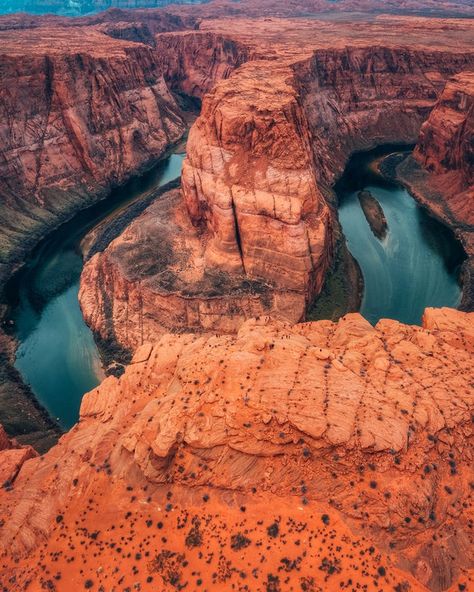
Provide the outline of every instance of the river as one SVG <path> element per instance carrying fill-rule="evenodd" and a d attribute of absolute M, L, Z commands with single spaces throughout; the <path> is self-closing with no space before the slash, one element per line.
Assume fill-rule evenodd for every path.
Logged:
<path fill-rule="evenodd" d="M 7 289 L 10 301 L 14 306 L 11 317 L 14 322 L 14 334 L 19 344 L 16 355 L 15 366 L 40 402 L 64 429 L 69 429 L 78 419 L 80 403 L 84 394 L 99 384 L 104 377 L 98 351 L 91 332 L 83 320 L 78 300 L 79 281 L 83 265 L 80 243 L 86 234 L 106 218 L 111 218 L 155 189 L 179 177 L 184 155 L 175 153 L 149 172 L 112 191 L 109 197 L 82 211 L 49 235 L 38 245 L 21 270 L 10 283 Z"/>
<path fill-rule="evenodd" d="M 336 187 L 339 201 L 339 218 L 350 251 L 358 262 L 364 278 L 364 290 L 360 313 L 374 325 L 381 318 L 395 319 L 407 324 L 420 324 L 425 307 L 458 307 L 461 297 L 461 290 L 459 282 L 459 270 L 464 257 L 463 249 L 450 230 L 427 214 L 400 184 L 388 181 L 379 174 L 374 166 L 382 154 L 394 151 L 387 149 L 378 149 L 372 152 L 355 155 L 348 164 L 344 176 Z M 388 225 L 388 233 L 383 240 L 377 239 L 371 230 L 359 202 L 358 191 L 369 190 L 383 208 Z"/>
<path fill-rule="evenodd" d="M 97 386 L 103 377 L 99 354 L 91 332 L 84 322 L 78 302 L 79 281 L 83 263 L 80 246 L 85 236 L 107 218 L 112 218 L 134 203 L 145 198 L 151 191 L 180 176 L 183 155 L 175 154 L 148 173 L 113 191 L 108 198 L 83 211 L 54 231 L 40 243 L 8 286 L 12 308 L 13 332 L 19 343 L 15 365 L 40 402 L 65 430 L 69 428 L 78 420 L 80 403 L 84 393 Z M 427 215 L 400 185 L 386 181 L 371 167 L 381 151 L 377 151 L 353 157 L 336 189 L 339 199 L 339 216 L 350 250 L 359 263 L 364 277 L 365 285 L 361 312 L 373 324 L 383 317 L 396 319 L 406 323 L 419 323 L 425 306 L 457 306 L 461 295 L 458 273 L 463 251 L 450 231 Z M 374 236 L 361 209 L 357 194 L 360 189 L 369 189 L 383 207 L 389 228 L 386 238 L 381 241 Z"/>

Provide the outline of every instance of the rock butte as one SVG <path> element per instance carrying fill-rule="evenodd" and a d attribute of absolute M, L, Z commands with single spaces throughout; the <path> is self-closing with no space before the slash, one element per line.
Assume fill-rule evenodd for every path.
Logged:
<path fill-rule="evenodd" d="M 80 422 L 46 455 L 26 461 L 10 486 L 0 492 L 2 584 L 10 590 L 41 589 L 50 579 L 58 590 L 81 589 L 88 578 L 96 589 L 119 584 L 122 589 L 152 577 L 157 589 L 198 588 L 201 579 L 203 589 L 342 590 L 365 584 L 369 590 L 418 590 L 473 589 L 472 566 L 474 477 L 472 459 L 474 315 L 446 309 L 426 309 L 422 328 L 383 320 L 374 328 L 358 314 L 348 315 L 336 324 L 323 321 L 292 326 L 266 318 L 247 321 L 235 336 L 164 335 L 158 342 L 140 347 L 121 379 L 110 377 L 83 399 Z"/>

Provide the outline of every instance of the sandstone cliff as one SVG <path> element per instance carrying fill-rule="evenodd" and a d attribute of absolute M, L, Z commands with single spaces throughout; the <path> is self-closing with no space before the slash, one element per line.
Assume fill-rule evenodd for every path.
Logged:
<path fill-rule="evenodd" d="M 421 126 L 426 119 L 451 75 L 473 66 L 474 56 L 471 51 L 464 53 L 383 46 L 347 47 L 341 50 L 316 50 L 313 57 L 308 61 L 295 67 L 299 84 L 299 89 L 312 133 L 311 138 L 319 181 L 331 185 L 341 174 L 349 156 L 355 152 L 372 148 L 379 144 L 388 143 L 410 144 L 416 142 Z"/>
<path fill-rule="evenodd" d="M 328 321 L 292 326 L 263 318 L 246 322 L 235 336 L 164 335 L 157 343 L 141 347 L 122 378 L 110 378 L 83 399 L 80 422 L 44 457 L 26 462 L 8 490 L 0 491 L 1 583 L 13 592 L 30 580 L 35 591 L 52 583 L 57 591 L 93 586 L 154 586 L 161 590 L 198 589 L 305 590 L 412 590 L 471 590 L 473 505 L 472 416 L 474 410 L 472 356 L 474 352 L 473 315 L 443 309 L 426 311 L 423 329 L 383 320 L 374 328 L 358 315 L 350 315 L 335 325 Z"/>
<path fill-rule="evenodd" d="M 9 269 L 40 235 L 132 175 L 153 164 L 186 131 L 179 110 L 164 81 L 151 49 L 141 45 L 116 41 L 91 29 L 61 28 L 53 30 L 3 31 L 2 36 L 2 71 L 0 91 L 0 136 L 1 140 L 0 181 L 2 227 L 0 237 L 2 256 L 0 263 L 0 277 L 4 278 Z M 48 45 L 48 34 L 53 34 L 54 42 Z"/>
<path fill-rule="evenodd" d="M 472 140 L 474 136 L 474 72 L 463 72 L 450 80 L 447 84 L 428 120 L 422 126 L 414 157 L 431 175 L 438 177 L 439 182 L 446 180 L 445 185 L 449 188 L 448 203 L 453 217 L 466 224 L 474 225 L 473 199 L 474 171 L 474 148 Z M 466 190 L 471 193 L 462 194 Z"/>
<path fill-rule="evenodd" d="M 157 58 L 165 79 L 172 90 L 187 96 L 201 99 L 222 79 L 228 78 L 233 70 L 250 59 L 251 53 L 248 46 L 229 36 L 214 33 L 186 32 L 181 34 L 170 33 L 156 36 L 155 43 Z"/>
<path fill-rule="evenodd" d="M 419 140 L 413 155 L 398 167 L 399 176 L 410 188 L 419 201 L 432 212 L 454 229 L 462 242 L 468 257 L 464 269 L 463 307 L 471 310 L 474 306 L 474 148 L 473 144 L 474 130 L 474 72 L 463 72 L 449 80 L 435 107 L 421 129 Z"/>

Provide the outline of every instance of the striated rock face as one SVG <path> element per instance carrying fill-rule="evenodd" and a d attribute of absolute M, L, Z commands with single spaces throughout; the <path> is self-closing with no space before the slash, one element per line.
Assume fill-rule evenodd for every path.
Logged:
<path fill-rule="evenodd" d="M 431 175 L 439 177 L 449 177 L 449 189 L 453 199 L 448 202 L 454 217 L 467 224 L 474 225 L 473 197 L 474 171 L 474 147 L 473 143 L 474 131 L 474 72 L 464 72 L 450 79 L 447 84 L 428 120 L 423 124 L 414 157 Z M 464 190 L 466 194 L 460 195 Z"/>
<path fill-rule="evenodd" d="M 349 315 L 336 324 L 326 321 L 293 326 L 263 318 L 246 322 L 235 336 L 164 335 L 157 343 L 140 347 L 123 377 L 110 378 L 83 399 L 80 423 L 41 459 L 25 462 L 10 491 L 0 491 L 0 547 L 4 551 L 0 581 L 10 590 L 21 590 L 30 578 L 39 586 L 58 572 L 57 590 L 92 579 L 94 586 L 144 584 L 149 576 L 159 589 L 170 590 L 185 584 L 215 590 L 227 589 L 248 578 L 254 590 L 264 590 L 269 581 L 296 587 L 312 580 L 310 590 L 348 589 L 366 584 L 369 590 L 423 590 L 470 589 L 474 583 L 467 570 L 472 568 L 473 425 L 472 356 L 474 352 L 473 315 L 443 309 L 426 311 L 422 328 L 382 320 L 374 329 L 360 315 Z"/>
<path fill-rule="evenodd" d="M 417 199 L 435 215 L 452 227 L 461 240 L 468 257 L 463 269 L 463 308 L 469 310 L 474 309 L 474 148 L 473 144 L 474 130 L 474 73 L 466 71 L 459 74 L 450 79 L 428 119 L 422 126 L 418 143 L 412 157 L 403 162 L 398 168 L 398 175 L 410 188 Z"/>
<path fill-rule="evenodd" d="M 232 38 L 215 33 L 186 32 L 181 34 L 170 33 L 156 36 L 156 49 L 160 67 L 170 88 L 174 91 L 188 96 L 201 99 L 222 79 L 228 78 L 233 71 L 251 58 L 251 52 L 247 46 Z"/>
<path fill-rule="evenodd" d="M 341 174 L 349 156 L 356 151 L 366 150 L 384 143 L 415 143 L 421 126 L 427 118 L 447 80 L 453 74 L 473 65 L 473 53 L 463 53 L 395 47 L 385 47 L 380 45 L 368 47 L 349 47 L 339 50 L 317 50 L 309 61 L 295 67 L 299 84 L 299 89 L 312 133 L 311 138 L 319 181 L 331 185 Z"/>
<path fill-rule="evenodd" d="M 243 272 L 250 278 L 261 279 L 281 289 L 299 291 L 306 300 L 322 281 L 331 245 L 330 228 L 331 213 L 317 185 L 310 155 L 311 151 L 306 117 L 298 102 L 291 70 L 283 66 L 270 68 L 265 63 L 253 62 L 242 67 L 235 76 L 217 86 L 204 102 L 201 116 L 191 130 L 182 174 L 183 194 L 192 222 L 209 235 L 205 256 L 207 264 L 232 272 Z"/>
<path fill-rule="evenodd" d="M 1 36 L 2 68 L 0 91 L 0 136 L 1 140 L 0 181 L 2 229 L 0 239 L 2 254 L 0 274 L 4 274 L 18 258 L 42 233 L 106 192 L 112 186 L 120 183 L 156 161 L 186 131 L 177 106 L 167 87 L 151 48 L 114 40 L 91 29 L 74 28 L 53 29 L 54 44 L 47 45 L 48 32 L 40 29 L 25 31 L 4 31 Z"/>

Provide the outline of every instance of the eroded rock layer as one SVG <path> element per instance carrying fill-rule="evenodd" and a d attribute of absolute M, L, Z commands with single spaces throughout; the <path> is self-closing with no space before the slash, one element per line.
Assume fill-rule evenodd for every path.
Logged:
<path fill-rule="evenodd" d="M 158 160 L 172 144 L 184 134 L 185 126 L 178 108 L 165 82 L 152 49 L 144 46 L 115 40 L 94 30 L 71 27 L 2 32 L 0 101 L 1 137 L 0 181 L 2 229 L 0 235 L 1 250 L 0 273 L 3 278 L 24 252 L 45 232 L 110 189 Z"/>
<path fill-rule="evenodd" d="M 397 168 L 401 178 L 410 188 L 421 203 L 455 230 L 462 242 L 468 257 L 464 267 L 463 307 L 470 310 L 474 305 L 474 110 L 474 71 L 465 71 L 449 80 L 429 118 L 422 126 L 419 139 L 412 158 L 408 159 Z"/>
<path fill-rule="evenodd" d="M 157 343 L 141 346 L 123 377 L 110 377 L 83 400 L 80 422 L 46 456 L 26 462 L 8 489 L 0 492 L 1 583 L 9 590 L 40 589 L 51 581 L 57 591 L 92 585 L 173 589 L 327 590 L 423 590 L 470 589 L 474 583 L 468 571 L 472 566 L 473 475 L 472 450 L 474 399 L 472 357 L 474 350 L 473 315 L 444 309 L 425 311 L 423 329 L 383 320 L 374 328 L 359 315 L 349 315 L 336 324 L 326 321 L 293 326 L 263 318 L 246 322 L 235 336 L 164 335 Z"/>

